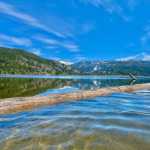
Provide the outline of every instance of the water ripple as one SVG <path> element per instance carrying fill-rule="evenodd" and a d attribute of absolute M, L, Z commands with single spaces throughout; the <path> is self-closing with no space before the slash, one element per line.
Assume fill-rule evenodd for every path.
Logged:
<path fill-rule="evenodd" d="M 149 150 L 150 144 L 150 91 L 138 91 L 131 94 L 124 93 L 124 94 L 117 93 L 110 96 L 104 97 L 96 97 L 96 98 L 59 104 L 56 105 L 37 108 L 33 110 L 14 114 L 4 115 L 0 115 L 0 147 L 8 149 L 13 149 L 17 150 L 21 147 L 24 147 L 24 149 L 36 149 L 36 145 L 42 149 L 87 149 L 87 150 L 95 147 L 95 149 L 107 149 L 107 144 L 113 149 L 123 150 L 125 146 L 129 150 Z"/>

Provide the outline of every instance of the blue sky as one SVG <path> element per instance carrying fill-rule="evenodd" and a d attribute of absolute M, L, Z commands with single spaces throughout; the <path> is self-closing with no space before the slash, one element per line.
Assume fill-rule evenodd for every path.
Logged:
<path fill-rule="evenodd" d="M 125 59 L 133 58 L 142 56 L 146 60 L 150 60 L 150 0 L 0 0 L 0 46 L 21 48 L 46 58 L 73 62 L 88 59 L 100 60 Z"/>

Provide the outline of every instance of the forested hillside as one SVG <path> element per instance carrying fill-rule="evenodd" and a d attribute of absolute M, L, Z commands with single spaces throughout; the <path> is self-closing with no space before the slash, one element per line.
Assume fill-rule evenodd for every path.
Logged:
<path fill-rule="evenodd" d="M 31 53 L 27 52 L 23 50 L 17 49 L 13 49 L 0 47 L 0 74 L 69 74 L 73 73 L 73 71 L 70 66 L 68 66 L 57 61 L 52 60 L 48 60 L 40 57 Z"/>

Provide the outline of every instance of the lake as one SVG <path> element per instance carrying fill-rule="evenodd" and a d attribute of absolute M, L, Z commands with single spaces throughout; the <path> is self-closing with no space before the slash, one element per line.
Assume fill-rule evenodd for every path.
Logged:
<path fill-rule="evenodd" d="M 11 150 L 61 150 L 150 150 L 150 90 L 143 90 L 141 91 L 137 91 L 133 93 L 115 93 L 111 95 L 102 97 L 98 97 L 90 99 L 86 99 L 81 101 L 75 101 L 57 104 L 57 105 L 46 106 L 22 112 L 4 115 L 0 115 L 0 149 Z M 53 93 L 66 93 L 74 91 L 91 89 L 92 90 L 103 87 L 123 85 L 130 85 L 138 83 L 146 83 L 150 82 L 150 78 L 140 77 L 135 81 L 130 80 L 128 77 L 114 76 L 28 76 L 30 75 L 22 76 L 21 75 L 15 76 L 6 75 L 8 76 L 0 75 L 0 98 L 1 102 L 5 98 L 25 96 L 46 95 Z"/>

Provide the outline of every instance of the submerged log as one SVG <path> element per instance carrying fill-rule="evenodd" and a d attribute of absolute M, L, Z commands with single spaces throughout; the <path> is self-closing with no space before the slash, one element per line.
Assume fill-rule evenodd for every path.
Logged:
<path fill-rule="evenodd" d="M 41 106 L 47 105 L 51 105 L 64 102 L 76 100 L 80 100 L 94 97 L 101 96 L 105 96 L 114 93 L 119 92 L 131 92 L 139 90 L 148 89 L 150 89 L 150 83 L 147 83 L 143 84 L 138 84 L 127 86 L 110 87 L 97 89 L 95 90 L 81 90 L 76 92 L 61 94 L 51 94 L 47 96 L 40 96 L 26 97 L 10 98 L 4 99 L 0 99 L 0 114 L 4 114 L 17 112 L 26 110 Z"/>

